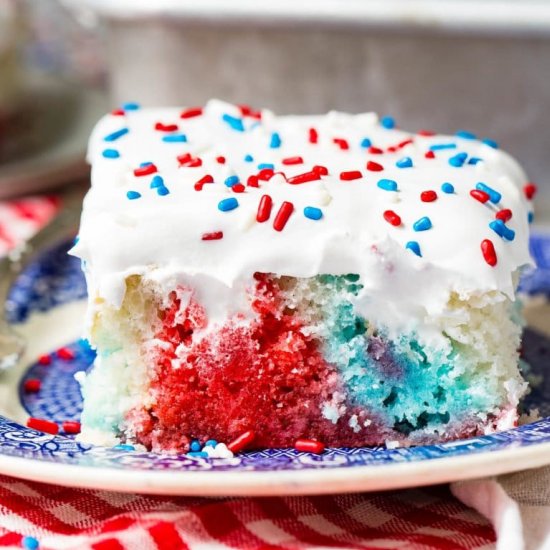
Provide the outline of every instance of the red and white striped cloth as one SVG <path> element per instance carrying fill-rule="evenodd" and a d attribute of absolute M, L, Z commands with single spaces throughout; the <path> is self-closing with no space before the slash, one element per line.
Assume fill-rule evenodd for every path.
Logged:
<path fill-rule="evenodd" d="M 452 497 L 446 486 L 386 493 L 306 497 L 217 499 L 174 497 L 169 498 L 66 488 L 22 481 L 0 475 L 0 547 L 20 548 L 23 535 L 31 535 L 39 541 L 41 550 L 86 549 L 100 550 L 257 549 L 267 550 L 298 549 L 381 549 L 454 550 L 491 549 L 496 536 L 487 521 Z"/>
<path fill-rule="evenodd" d="M 220 499 L 159 497 L 75 489 L 18 480 L 0 475 L 0 548 L 21 548 L 25 535 L 38 539 L 41 550 L 88 549 L 100 550 L 257 549 L 368 549 L 477 550 L 494 548 L 495 532 L 486 519 L 454 498 L 447 486 L 385 493 L 327 496 L 275 498 L 232 498 Z M 0 256 L 21 240 L 29 237 L 55 213 L 57 206 L 55 199 L 38 197 L 0 204 Z"/>
<path fill-rule="evenodd" d="M 32 197 L 9 201 L 0 202 L 0 257 L 7 252 L 15 245 L 29 238 L 55 214 L 59 206 L 59 200 L 54 196 L 38 197 Z"/>

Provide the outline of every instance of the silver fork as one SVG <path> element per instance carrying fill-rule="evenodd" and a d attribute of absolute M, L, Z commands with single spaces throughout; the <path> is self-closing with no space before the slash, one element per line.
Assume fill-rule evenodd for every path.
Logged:
<path fill-rule="evenodd" d="M 79 184 L 73 184 L 61 195 L 62 205 L 60 212 L 43 228 L 30 239 L 10 251 L 7 256 L 0 259 L 0 371 L 11 368 L 16 365 L 25 350 L 26 342 L 11 326 L 6 319 L 5 305 L 9 291 L 14 282 L 29 263 L 40 253 L 69 238 L 77 232 L 81 209 L 82 199 L 87 187 Z"/>

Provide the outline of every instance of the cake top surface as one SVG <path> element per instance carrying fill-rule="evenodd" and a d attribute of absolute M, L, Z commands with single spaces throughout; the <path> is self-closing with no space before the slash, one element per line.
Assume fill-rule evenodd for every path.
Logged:
<path fill-rule="evenodd" d="M 513 271 L 530 261 L 528 250 L 528 218 L 532 217 L 530 200 L 535 189 L 517 163 L 490 140 L 481 140 L 464 130 L 450 136 L 402 131 L 389 116 L 380 119 L 373 113 L 353 115 L 336 112 L 321 116 L 282 116 L 213 100 L 203 108 L 142 109 L 132 103 L 102 118 L 93 131 L 88 155 L 92 166 L 92 188 L 85 200 L 80 235 L 73 253 L 85 260 L 88 279 L 96 291 L 115 302 L 120 301 L 124 276 L 157 268 L 212 278 L 229 287 L 259 271 L 303 277 L 324 273 L 359 273 L 366 288 L 375 291 L 385 286 L 395 294 L 416 293 L 419 281 L 459 292 L 498 290 L 514 296 Z"/>

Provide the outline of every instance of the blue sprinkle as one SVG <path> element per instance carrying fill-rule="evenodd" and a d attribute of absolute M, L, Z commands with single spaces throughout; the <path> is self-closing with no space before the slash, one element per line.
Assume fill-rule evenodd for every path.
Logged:
<path fill-rule="evenodd" d="M 225 199 L 221 200 L 218 204 L 218 209 L 223 212 L 230 211 L 238 207 L 239 205 L 238 200 L 233 197 Z"/>
<path fill-rule="evenodd" d="M 207 440 L 204 446 L 207 447 L 217 447 L 215 446 L 219 443 L 215 440 L 212 439 L 208 440 Z"/>
<path fill-rule="evenodd" d="M 497 149 L 499 148 L 499 146 L 497 142 L 491 139 L 487 138 L 486 138 L 482 140 L 482 142 L 492 148 Z"/>
<path fill-rule="evenodd" d="M 458 167 L 462 167 L 465 162 L 467 158 L 467 153 L 463 152 L 462 152 L 450 157 L 448 161 L 451 166 Z"/>
<path fill-rule="evenodd" d="M 176 142 L 177 143 L 183 143 L 187 142 L 187 138 L 185 134 L 169 134 L 162 137 L 162 142 L 172 143 Z"/>
<path fill-rule="evenodd" d="M 316 207 L 308 206 L 304 208 L 304 216 L 307 218 L 314 220 L 318 220 L 322 218 L 323 214 L 322 210 Z"/>
<path fill-rule="evenodd" d="M 428 230 L 432 228 L 432 224 L 431 221 L 429 217 L 423 217 L 414 222 L 413 227 L 414 231 L 418 232 Z"/>
<path fill-rule="evenodd" d="M 482 159 L 478 157 L 472 157 L 468 160 L 468 164 L 472 165 L 476 165 L 478 163 L 482 161 Z"/>
<path fill-rule="evenodd" d="M 239 182 L 239 177 L 236 175 L 232 175 L 228 177 L 227 177 L 224 182 L 227 187 L 231 187 Z"/>
<path fill-rule="evenodd" d="M 403 157 L 396 162 L 396 166 L 399 168 L 408 168 L 413 166 L 413 162 L 411 158 L 409 157 Z"/>
<path fill-rule="evenodd" d="M 139 167 L 144 167 L 149 166 L 153 164 L 151 161 L 148 161 L 140 163 Z"/>
<path fill-rule="evenodd" d="M 108 142 L 112 142 L 117 140 L 129 132 L 129 128 L 121 128 L 121 129 L 111 133 L 104 137 L 104 141 Z"/>
<path fill-rule="evenodd" d="M 441 185 L 441 189 L 444 193 L 449 194 L 453 194 L 455 190 L 454 191 L 454 186 L 450 183 L 446 182 Z"/>
<path fill-rule="evenodd" d="M 469 140 L 473 140 L 476 139 L 476 135 L 473 133 L 468 131 L 462 130 L 458 130 L 455 135 L 458 137 Z"/>
<path fill-rule="evenodd" d="M 204 458 L 208 458 L 208 454 L 205 452 L 200 451 L 196 452 L 192 452 L 192 451 L 187 453 L 187 456 L 194 457 Z"/>
<path fill-rule="evenodd" d="M 198 452 L 201 451 L 202 447 L 201 443 L 198 440 L 194 439 L 196 440 L 192 440 L 190 444 L 190 451 L 194 452 Z"/>
<path fill-rule="evenodd" d="M 39 547 L 39 541 L 35 538 L 31 536 L 25 536 L 21 541 L 22 548 L 26 550 L 37 550 Z"/>
<path fill-rule="evenodd" d="M 158 188 L 157 186 L 157 194 L 160 196 L 165 196 L 169 194 L 170 193 L 169 189 L 163 186 L 159 186 Z"/>
<path fill-rule="evenodd" d="M 132 111 L 139 110 L 140 108 L 140 104 L 136 102 L 127 102 L 122 105 L 122 109 L 126 111 Z"/>
<path fill-rule="evenodd" d="M 515 231 L 507 227 L 503 221 L 499 219 L 489 222 L 489 227 L 498 235 L 504 239 L 508 241 L 513 241 L 515 237 Z"/>
<path fill-rule="evenodd" d="M 528 223 L 531 224 L 534 220 L 534 211 L 533 213 L 532 211 L 528 213 Z"/>
<path fill-rule="evenodd" d="M 150 188 L 153 189 L 161 187 L 164 187 L 164 182 L 163 178 L 159 175 L 155 175 L 152 179 L 150 184 Z"/>
<path fill-rule="evenodd" d="M 417 241 L 410 241 L 406 243 L 406 249 L 410 250 L 415 254 L 420 257 L 422 257 L 422 256 L 419 244 Z"/>
<path fill-rule="evenodd" d="M 135 447 L 133 445 L 127 444 L 119 444 L 113 447 L 114 450 L 131 451 L 135 451 Z"/>
<path fill-rule="evenodd" d="M 120 153 L 115 149 L 105 149 L 102 153 L 103 157 L 111 159 L 115 159 L 120 157 Z"/>
<path fill-rule="evenodd" d="M 381 189 L 388 191 L 397 191 L 397 182 L 393 180 L 389 179 L 380 179 L 377 184 L 377 186 Z"/>
<path fill-rule="evenodd" d="M 476 189 L 483 191 L 489 195 L 489 199 L 492 203 L 496 204 L 499 203 L 502 198 L 502 195 L 498 192 L 492 188 L 488 186 L 482 182 L 478 182 L 476 185 Z"/>
<path fill-rule="evenodd" d="M 141 195 L 139 192 L 130 190 L 132 191 L 130 191 L 127 192 L 127 197 L 129 200 L 133 200 L 137 199 L 141 197 Z"/>
<path fill-rule="evenodd" d="M 360 146 L 364 148 L 367 148 L 371 146 L 372 144 L 371 140 L 368 138 L 366 137 L 362 139 Z"/>
<path fill-rule="evenodd" d="M 504 233 L 504 229 L 505 227 L 503 221 L 498 219 L 489 223 L 489 227 L 498 235 L 503 238 Z"/>
<path fill-rule="evenodd" d="M 395 119 L 390 116 L 384 116 L 380 121 L 381 124 L 384 128 L 389 129 L 393 129 L 395 126 Z"/>
<path fill-rule="evenodd" d="M 244 157 L 244 161 L 247 162 L 253 162 L 254 160 L 253 156 L 249 154 L 248 154 Z"/>
<path fill-rule="evenodd" d="M 227 113 L 222 115 L 222 120 L 228 124 L 233 130 L 237 131 L 244 132 L 245 128 L 244 127 L 243 121 L 241 118 L 235 117 Z"/>
<path fill-rule="evenodd" d="M 257 168 L 260 170 L 265 169 L 269 169 L 273 170 L 274 168 L 274 164 L 270 163 L 261 163 L 257 165 Z"/>
<path fill-rule="evenodd" d="M 281 140 L 280 136 L 277 132 L 273 132 L 271 136 L 270 147 L 271 148 L 279 148 L 281 145 Z"/>
<path fill-rule="evenodd" d="M 433 151 L 443 150 L 448 149 L 454 149 L 457 147 L 456 143 L 443 143 L 439 144 L 434 144 L 430 146 L 430 150 Z"/>

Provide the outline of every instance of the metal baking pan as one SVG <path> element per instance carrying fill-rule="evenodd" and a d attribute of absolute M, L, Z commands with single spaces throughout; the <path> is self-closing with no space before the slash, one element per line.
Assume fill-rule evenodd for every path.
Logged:
<path fill-rule="evenodd" d="M 280 0 L 276 2 L 251 0 L 204 0 L 197 2 L 178 0 L 64 0 L 87 11 L 80 16 L 99 15 L 104 25 L 112 104 L 134 99 L 146 105 L 201 104 L 213 97 L 272 108 L 279 113 L 312 113 L 335 109 L 356 112 L 372 110 L 393 115 L 402 127 L 416 129 L 427 127 L 444 132 L 466 129 L 493 138 L 518 158 L 527 169 L 530 177 L 540 184 L 539 211 L 550 210 L 550 185 L 545 184 L 550 171 L 548 107 L 550 103 L 550 3 L 544 0 Z"/>
<path fill-rule="evenodd" d="M 434 29 L 454 29 L 469 32 L 476 31 L 514 33 L 550 33 L 550 6 L 546 0 L 342 0 L 279 0 L 275 1 L 241 0 L 229 2 L 225 0 L 204 0 L 198 2 L 175 0 L 117 0 L 84 0 L 81 4 L 104 16 L 118 19 L 159 17 L 184 19 L 188 22 L 221 22 L 225 24 L 234 22 L 265 25 L 276 24 L 288 24 L 364 26 L 369 25 L 379 26 L 416 27 Z M 76 0 L 65 0 L 74 4 Z"/>

